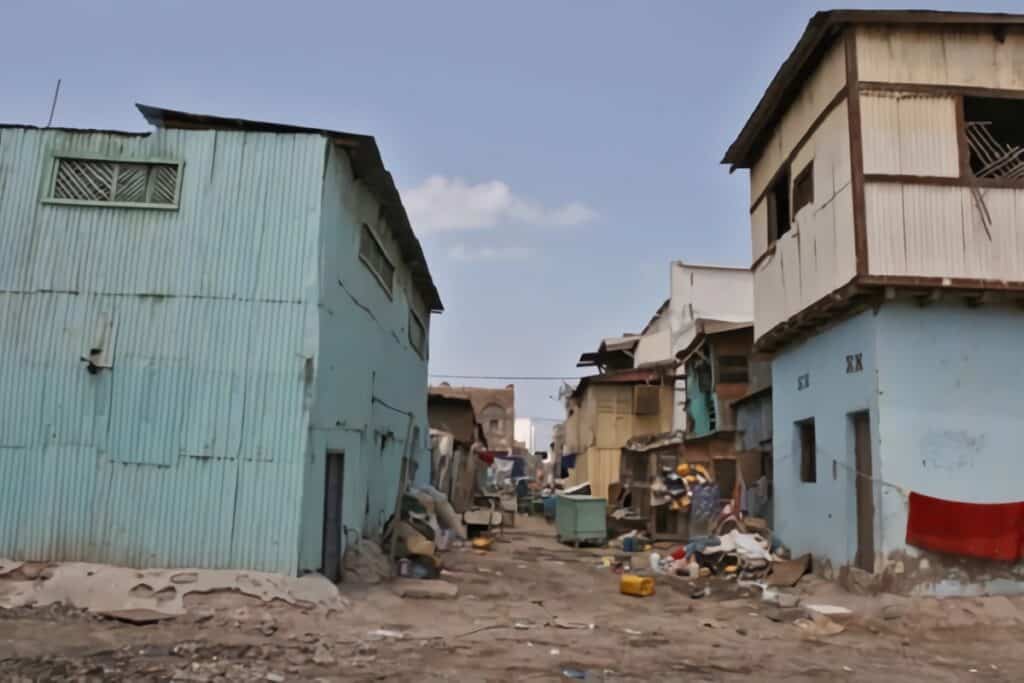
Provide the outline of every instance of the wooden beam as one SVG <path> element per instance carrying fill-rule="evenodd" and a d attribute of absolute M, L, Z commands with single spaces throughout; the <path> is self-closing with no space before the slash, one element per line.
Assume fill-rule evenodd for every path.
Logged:
<path fill-rule="evenodd" d="M 854 27 L 847 27 L 845 35 L 845 47 L 848 113 L 851 172 L 851 182 L 855 255 L 857 273 L 863 275 L 869 272 L 866 219 L 865 188 L 862 125 L 860 98 L 859 72 L 857 61 L 856 34 Z"/>

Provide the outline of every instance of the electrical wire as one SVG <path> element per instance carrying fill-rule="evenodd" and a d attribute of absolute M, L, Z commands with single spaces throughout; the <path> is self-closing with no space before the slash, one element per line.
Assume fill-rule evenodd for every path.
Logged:
<path fill-rule="evenodd" d="M 489 380 L 502 381 L 577 381 L 583 379 L 582 377 L 544 376 L 499 376 L 465 375 L 439 374 L 431 373 L 429 377 L 445 379 Z"/>

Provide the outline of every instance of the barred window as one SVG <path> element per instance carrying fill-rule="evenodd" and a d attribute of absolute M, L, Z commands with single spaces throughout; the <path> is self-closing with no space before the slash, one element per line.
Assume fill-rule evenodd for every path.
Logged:
<path fill-rule="evenodd" d="M 392 292 L 395 267 L 386 254 L 382 246 L 367 224 L 363 224 L 360 243 L 360 258 L 367 267 L 377 278 L 381 285 L 390 296 Z"/>
<path fill-rule="evenodd" d="M 59 157 L 55 161 L 52 180 L 47 200 L 56 203 L 159 208 L 178 208 L 181 164 L 171 163 L 135 162 Z"/>

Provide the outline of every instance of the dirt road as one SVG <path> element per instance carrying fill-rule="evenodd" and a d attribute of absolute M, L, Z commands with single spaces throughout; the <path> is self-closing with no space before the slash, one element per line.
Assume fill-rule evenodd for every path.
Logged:
<path fill-rule="evenodd" d="M 618 593 L 618 577 L 600 564 L 604 549 L 576 550 L 555 543 L 550 528 L 540 520 L 524 519 L 486 554 L 463 549 L 445 554 L 446 579 L 460 587 L 457 599 L 429 600 L 397 597 L 389 586 L 343 587 L 348 606 L 342 613 L 321 615 L 234 595 L 192 596 L 189 616 L 146 626 L 129 625 L 66 608 L 0 610 L 0 680 L 377 681 L 536 681 L 580 679 L 602 681 L 822 681 L 1024 681 L 1024 652 L 1017 645 L 1023 636 L 1024 601 L 1002 598 L 946 600 L 854 596 L 821 581 L 807 578 L 800 585 L 801 601 L 846 606 L 854 611 L 840 634 L 817 635 L 793 623 L 805 616 L 803 608 L 782 609 L 762 601 L 759 589 L 714 582 L 709 596 L 693 600 L 693 587 L 685 580 L 658 577 L 656 596 L 634 599 Z"/>

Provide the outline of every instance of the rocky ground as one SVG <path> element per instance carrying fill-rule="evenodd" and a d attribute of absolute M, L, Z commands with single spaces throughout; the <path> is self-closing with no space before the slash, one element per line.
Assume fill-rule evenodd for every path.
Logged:
<path fill-rule="evenodd" d="M 446 580 L 459 587 L 455 599 L 399 598 L 392 585 L 344 586 L 345 608 L 327 613 L 228 593 L 192 594 L 185 598 L 188 615 L 146 625 L 135 625 L 62 606 L 0 610 L 0 681 L 178 680 L 183 681 L 367 681 L 374 680 L 459 681 L 538 681 L 579 679 L 601 681 L 810 681 L 1024 681 L 1024 650 L 1016 646 L 1023 635 L 1024 601 L 1001 598 L 946 600 L 851 595 L 823 581 L 806 576 L 795 591 L 801 605 L 785 608 L 763 601 L 760 589 L 711 580 L 709 596 L 693 598 L 697 583 L 659 576 L 655 596 L 634 599 L 618 593 L 618 577 L 600 562 L 605 549 L 576 550 L 557 544 L 549 527 L 540 520 L 522 519 L 487 554 L 465 549 L 445 553 Z M 846 606 L 853 616 L 812 621 L 803 606 L 816 603 Z"/>

